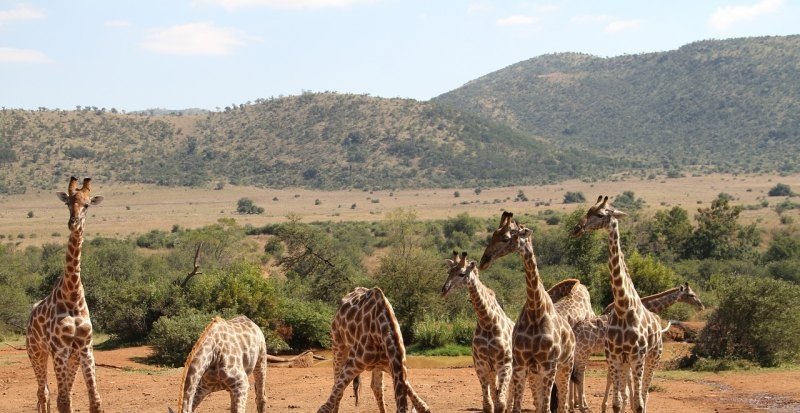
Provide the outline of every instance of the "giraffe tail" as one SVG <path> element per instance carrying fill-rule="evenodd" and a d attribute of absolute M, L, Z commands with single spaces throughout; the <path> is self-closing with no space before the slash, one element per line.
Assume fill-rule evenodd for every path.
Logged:
<path fill-rule="evenodd" d="M 661 330 L 661 334 L 667 333 L 672 325 L 679 325 L 680 323 L 680 322 L 672 320 L 668 320 L 667 326 L 663 329 Z"/>
<path fill-rule="evenodd" d="M 357 375 L 353 380 L 352 382 L 354 394 L 355 401 L 355 405 L 358 406 L 359 402 L 360 384 L 360 375 Z"/>

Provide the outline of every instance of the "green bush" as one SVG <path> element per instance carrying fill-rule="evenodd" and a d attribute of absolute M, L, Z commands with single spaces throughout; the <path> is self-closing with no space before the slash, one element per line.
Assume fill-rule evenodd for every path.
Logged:
<path fill-rule="evenodd" d="M 281 329 L 283 338 L 290 347 L 295 350 L 303 350 L 311 348 L 329 348 L 331 344 L 330 327 L 333 316 L 333 309 L 325 303 L 294 300 L 285 308 L 281 323 L 285 326 Z"/>
<path fill-rule="evenodd" d="M 572 192 L 568 191 L 564 196 L 564 198 L 563 203 L 567 204 L 574 203 L 582 203 L 586 201 L 584 194 L 581 192 Z"/>
<path fill-rule="evenodd" d="M 453 340 L 455 344 L 467 346 L 471 346 L 472 341 L 474 334 L 476 322 L 472 319 L 464 317 L 460 317 L 453 320 L 451 323 L 453 334 Z"/>
<path fill-rule="evenodd" d="M 453 329 L 448 321 L 427 316 L 423 320 L 419 321 L 414 327 L 414 345 L 420 349 L 432 349 L 442 347 L 448 344 L 452 344 L 454 340 Z"/>
<path fill-rule="evenodd" d="M 778 280 L 768 278 L 744 277 L 732 277 L 716 280 L 721 302 L 702 331 L 694 351 L 700 357 L 750 360 L 764 366 L 773 366 L 783 362 L 796 361 L 800 352 L 800 286 Z"/>
<path fill-rule="evenodd" d="M 788 196 L 792 195 L 791 187 L 785 184 L 779 183 L 768 191 L 768 196 Z"/>
<path fill-rule="evenodd" d="M 149 336 L 149 342 L 154 348 L 153 361 L 175 367 L 182 366 L 195 343 L 204 329 L 216 314 L 201 312 L 191 309 L 171 317 L 162 317 L 153 324 L 153 328 Z"/>

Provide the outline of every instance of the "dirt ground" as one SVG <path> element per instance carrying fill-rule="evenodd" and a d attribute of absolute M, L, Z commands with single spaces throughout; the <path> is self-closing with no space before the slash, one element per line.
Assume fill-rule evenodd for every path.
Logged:
<path fill-rule="evenodd" d="M 650 412 L 743 412 L 747 411 L 800 412 L 800 370 L 761 370 L 715 374 L 678 371 L 658 371 L 648 405 Z M 149 354 L 147 346 L 96 352 L 99 385 L 106 412 L 165 412 L 167 406 L 175 406 L 182 369 L 178 368 L 165 369 L 137 362 Z M 434 412 L 475 412 L 481 410 L 481 398 L 477 379 L 468 357 L 446 360 L 411 357 L 409 361 L 410 381 Z M 327 399 L 332 383 L 330 363 L 324 361 L 307 368 L 294 368 L 270 365 L 267 384 L 269 412 L 314 412 Z M 36 386 L 33 372 L 24 351 L 4 346 L 0 350 L 0 413 L 36 411 Z M 588 375 L 588 400 L 593 411 L 599 411 L 605 384 L 602 360 L 593 362 Z M 346 393 L 341 406 L 341 412 L 376 412 L 377 408 L 368 385 L 369 379 L 365 377 L 360 406 L 355 406 L 351 390 Z M 220 392 L 210 395 L 198 412 L 228 412 L 229 400 L 227 393 Z M 73 408 L 75 412 L 88 412 L 87 397 L 83 380 L 79 376 L 73 389 Z M 685 344 L 671 343 L 665 351 L 665 358 L 685 351 Z M 54 411 L 56 388 L 52 371 L 49 380 Z M 390 377 L 384 379 L 387 402 L 391 402 Z M 247 412 L 256 412 L 252 393 L 249 398 Z M 528 392 L 523 406 L 527 412 L 533 406 Z"/>

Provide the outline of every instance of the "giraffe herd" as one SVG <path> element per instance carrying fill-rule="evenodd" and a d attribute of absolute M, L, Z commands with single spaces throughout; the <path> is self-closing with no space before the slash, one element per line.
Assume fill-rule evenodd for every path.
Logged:
<path fill-rule="evenodd" d="M 608 366 L 606 394 L 600 409 L 605 412 L 610 387 L 613 412 L 625 412 L 628 396 L 634 412 L 646 412 L 649 386 L 663 349 L 660 311 L 679 301 L 703 309 L 703 304 L 687 283 L 648 297 L 639 297 L 626 266 L 620 242 L 619 220 L 626 215 L 608 203 L 608 197 L 600 197 L 569 234 L 578 238 L 588 231 L 603 230 L 608 231 L 608 265 L 614 301 L 598 316 L 593 313 L 588 289 L 576 279 L 565 279 L 546 291 L 540 276 L 533 247 L 532 230 L 513 220 L 513 213 L 504 212 L 479 262 L 468 260 L 466 251 L 447 260 L 447 278 L 441 290 L 442 297 L 458 287 L 466 288 L 477 319 L 472 342 L 472 358 L 481 389 L 484 413 L 521 412 L 526 384 L 530 387 L 536 412 L 588 410 L 583 385 L 589 355 L 604 350 Z M 37 379 L 37 412 L 51 412 L 47 373 L 48 360 L 52 357 L 58 390 L 57 405 L 58 413 L 71 413 L 71 388 L 80 367 L 89 393 L 89 413 L 102 412 L 92 349 L 92 327 L 81 280 L 81 257 L 86 209 L 103 201 L 103 196 L 91 196 L 91 180 L 87 177 L 79 188 L 77 178 L 71 177 L 67 192 L 56 193 L 69 209 L 69 239 L 64 273 L 56 282 L 51 293 L 33 306 L 26 331 L 26 348 Z M 318 409 L 318 413 L 339 412 L 339 404 L 347 387 L 352 384 L 358 406 L 361 372 L 372 371 L 371 387 L 380 413 L 386 413 L 383 398 L 383 372 L 392 375 L 396 410 L 402 412 L 413 411 L 423 413 L 431 411 L 409 382 L 403 339 L 392 306 L 381 289 L 358 287 L 341 299 L 331 325 L 334 383 L 328 400 Z M 265 384 L 267 360 L 266 342 L 260 327 L 243 315 L 230 320 L 215 318 L 205 329 L 186 360 L 178 404 L 179 413 L 192 413 L 209 393 L 226 389 L 231 395 L 231 412 L 244 413 L 249 388 L 248 375 L 254 374 L 257 412 L 264 413 L 267 409 Z M 515 252 L 521 257 L 525 277 L 526 301 L 515 324 L 506 314 L 492 291 L 480 281 L 480 272 L 502 257 Z"/>

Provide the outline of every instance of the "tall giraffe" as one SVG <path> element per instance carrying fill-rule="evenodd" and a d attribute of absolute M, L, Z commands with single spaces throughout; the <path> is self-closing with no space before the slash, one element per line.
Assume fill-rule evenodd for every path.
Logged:
<path fill-rule="evenodd" d="M 567 412 L 568 387 L 573 361 L 573 355 L 575 340 L 572 330 L 565 318 L 557 313 L 551 298 L 543 286 L 537 267 L 531 239 L 532 231 L 512 221 L 513 213 L 503 212 L 499 227 L 494 231 L 481 259 L 480 270 L 486 269 L 496 260 L 512 252 L 518 252 L 522 258 L 526 281 L 526 302 L 515 326 L 512 336 L 513 369 L 512 388 L 512 411 L 516 413 L 520 412 L 524 385 L 528 376 L 532 377 L 531 386 L 535 402 L 535 411 L 543 413 L 549 412 L 553 384 L 559 389 L 557 407 L 559 413 Z"/>
<path fill-rule="evenodd" d="M 66 257 L 66 266 L 63 275 L 58 278 L 51 293 L 33 306 L 26 331 L 26 349 L 37 379 L 37 408 L 39 413 L 50 412 L 50 402 L 47 378 L 47 368 L 48 360 L 52 355 L 58 390 L 57 407 L 60 413 L 71 413 L 71 390 L 79 365 L 82 370 L 88 391 L 91 413 L 101 412 L 101 400 L 97 388 L 92 343 L 92 326 L 81 280 L 81 257 L 85 218 L 89 206 L 101 204 L 104 196 L 90 196 L 91 187 L 90 178 L 84 179 L 82 186 L 78 188 L 78 179 L 71 176 L 67 192 L 57 192 L 58 198 L 67 205 L 70 214 L 68 226 L 70 232 Z"/>
<path fill-rule="evenodd" d="M 319 408 L 318 413 L 338 412 L 339 405 L 345 388 L 353 380 L 357 405 L 358 401 L 359 374 L 366 370 L 372 370 L 372 379 L 371 386 L 381 413 L 385 413 L 382 380 L 383 370 L 393 375 L 397 412 L 408 412 L 407 396 L 418 413 L 431 412 L 426 404 L 415 392 L 408 381 L 404 344 L 398 323 L 391 305 L 379 287 L 370 289 L 358 287 L 342 298 L 332 323 L 331 330 L 334 364 L 334 386 L 327 402 Z"/>
<path fill-rule="evenodd" d="M 632 372 L 632 405 L 636 413 L 645 413 L 649 386 L 663 350 L 660 317 L 645 308 L 627 271 L 621 246 L 618 220 L 627 215 L 608 204 L 608 197 L 601 196 L 571 232 L 572 237 L 578 237 L 590 230 L 606 229 L 609 233 L 608 243 L 610 279 L 614 302 L 614 309 L 609 318 L 605 343 L 606 358 L 609 364 L 609 371 L 614 387 L 612 405 L 615 413 L 624 412 L 626 397 L 625 386 L 628 375 Z"/>
<path fill-rule="evenodd" d="M 451 290 L 465 285 L 469 292 L 471 302 L 477 316 L 477 322 L 472 341 L 472 354 L 474 365 L 482 390 L 484 413 L 505 413 L 509 386 L 511 380 L 512 364 L 511 338 L 514 324 L 507 316 L 496 300 L 494 292 L 481 282 L 475 260 L 467 262 L 467 252 L 462 252 L 460 261 L 455 250 L 452 259 L 447 260 L 449 270 L 447 279 L 442 288 L 442 296 L 446 296 Z"/>
<path fill-rule="evenodd" d="M 582 410 L 589 408 L 584 396 L 584 376 L 590 355 L 596 353 L 604 351 L 605 340 L 609 317 L 614 308 L 613 303 L 605 308 L 603 315 L 579 322 L 573 328 L 576 338 L 575 358 L 573 371 L 576 378 L 575 389 L 571 393 L 571 399 L 572 407 Z M 683 302 L 695 306 L 699 311 L 704 309 L 703 303 L 687 283 L 674 288 L 655 294 L 641 298 L 642 304 L 651 312 L 658 313 L 677 302 Z M 605 394 L 601 409 L 605 412 L 607 399 L 611 381 L 607 380 Z"/>
<path fill-rule="evenodd" d="M 265 390 L 267 363 L 267 353 L 265 337 L 259 326 L 245 316 L 239 316 L 227 321 L 218 317 L 214 318 L 206 327 L 194 345 L 185 363 L 178 405 L 178 413 L 192 413 L 209 393 L 221 390 L 227 390 L 231 396 L 231 413 L 245 413 L 249 386 L 248 377 L 250 373 L 254 373 L 254 381 L 256 393 L 256 407 L 258 413 L 266 413 L 266 394 Z M 169 413 L 175 413 L 169 408 Z"/>

